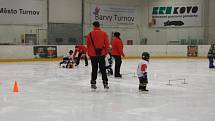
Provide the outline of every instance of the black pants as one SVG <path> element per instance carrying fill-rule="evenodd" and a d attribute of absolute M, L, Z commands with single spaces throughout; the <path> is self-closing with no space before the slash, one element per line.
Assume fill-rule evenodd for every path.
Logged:
<path fill-rule="evenodd" d="M 214 68 L 214 63 L 213 65 L 214 62 L 213 57 L 209 57 L 208 60 L 209 58 L 209 68 Z"/>
<path fill-rule="evenodd" d="M 142 77 L 138 77 L 139 79 L 139 85 L 142 86 L 146 86 L 148 83 L 147 72 L 145 72 Z"/>
<path fill-rule="evenodd" d="M 59 63 L 59 65 L 60 65 L 70 60 L 69 59 L 68 57 L 64 57 L 62 62 Z"/>
<path fill-rule="evenodd" d="M 103 84 L 106 85 L 108 84 L 108 80 L 106 72 L 105 63 L 105 57 L 103 56 L 97 56 L 93 57 L 90 57 L 92 66 L 91 80 L 91 84 L 96 84 L 97 75 L 98 71 L 98 66 L 100 70 L 102 75 Z"/>
<path fill-rule="evenodd" d="M 121 57 L 122 56 L 118 56 L 114 55 L 113 56 L 115 60 L 115 73 L 114 71 L 115 76 L 119 76 L 120 74 L 120 70 L 122 62 Z"/>
<path fill-rule="evenodd" d="M 83 53 L 79 53 L 77 58 L 76 65 L 79 65 L 82 54 L 85 54 Z M 86 67 L 88 64 L 88 60 L 86 54 L 84 58 L 85 62 Z"/>

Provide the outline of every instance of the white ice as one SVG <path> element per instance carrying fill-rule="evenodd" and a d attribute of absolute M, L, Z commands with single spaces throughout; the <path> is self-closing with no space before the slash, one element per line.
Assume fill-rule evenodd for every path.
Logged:
<path fill-rule="evenodd" d="M 83 60 L 78 67 L 73 69 L 58 68 L 58 62 L 34 62 L 0 63 L 0 121 L 215 121 L 215 69 L 208 69 L 208 62 L 205 58 L 200 60 L 194 59 L 151 59 L 148 70 L 148 76 L 149 82 L 148 87 L 149 91 L 148 94 L 142 93 L 138 91 L 138 80 L 135 74 L 138 60 L 123 60 L 121 71 L 123 75 L 123 79 L 117 79 L 112 76 L 109 76 L 109 84 L 110 88 L 108 91 L 104 90 L 102 84 L 101 77 L 99 74 L 97 81 L 97 85 L 98 87 L 96 91 L 91 91 L 90 86 L 91 65 L 85 68 Z M 15 79 L 18 82 L 19 90 L 18 94 L 14 94 L 12 91 Z M 170 79 L 181 79 L 185 77 L 187 84 L 183 84 L 183 80 L 170 81 L 171 85 L 168 85 Z"/>

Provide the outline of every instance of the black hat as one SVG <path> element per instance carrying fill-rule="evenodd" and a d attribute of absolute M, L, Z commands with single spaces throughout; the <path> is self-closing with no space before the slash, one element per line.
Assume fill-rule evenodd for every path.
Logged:
<path fill-rule="evenodd" d="M 120 33 L 118 32 L 114 32 L 114 37 L 120 37 Z"/>

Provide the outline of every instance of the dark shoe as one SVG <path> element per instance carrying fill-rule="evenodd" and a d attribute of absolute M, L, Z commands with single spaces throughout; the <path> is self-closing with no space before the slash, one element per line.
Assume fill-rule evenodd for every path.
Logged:
<path fill-rule="evenodd" d="M 122 75 L 120 73 L 119 75 L 115 75 L 115 77 L 122 78 Z"/>
<path fill-rule="evenodd" d="M 146 86 L 141 86 L 140 84 L 139 89 L 141 91 L 147 91 L 148 92 L 148 90 L 146 88 Z"/>
<path fill-rule="evenodd" d="M 88 66 L 88 64 L 85 64 L 85 66 Z"/>
<path fill-rule="evenodd" d="M 150 90 L 144 89 L 139 90 L 142 91 L 148 92 Z"/>
<path fill-rule="evenodd" d="M 97 86 L 95 84 L 91 84 L 91 89 L 97 89 Z"/>
<path fill-rule="evenodd" d="M 215 68 L 215 66 L 210 66 L 212 67 L 208 67 L 211 68 Z"/>
<path fill-rule="evenodd" d="M 144 89 L 140 88 L 142 89 L 140 89 L 139 87 L 139 91 L 143 91 L 148 92 L 150 90 Z"/>
<path fill-rule="evenodd" d="M 143 86 L 139 86 L 139 90 L 143 90 Z"/>
<path fill-rule="evenodd" d="M 109 89 L 109 87 L 106 83 L 104 86 L 104 89 Z"/>

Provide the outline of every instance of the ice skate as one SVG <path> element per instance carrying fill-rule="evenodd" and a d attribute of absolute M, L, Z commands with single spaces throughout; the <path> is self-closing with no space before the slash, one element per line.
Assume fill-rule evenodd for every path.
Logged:
<path fill-rule="evenodd" d="M 104 89 L 109 89 L 109 87 L 106 83 L 104 86 Z"/>
<path fill-rule="evenodd" d="M 97 86 L 95 84 L 91 84 L 91 89 L 97 89 Z"/>
<path fill-rule="evenodd" d="M 146 86 L 139 86 L 139 91 L 143 91 L 147 92 L 150 91 L 146 89 Z"/>
<path fill-rule="evenodd" d="M 120 74 L 115 75 L 116 78 L 122 78 L 122 75 Z"/>

